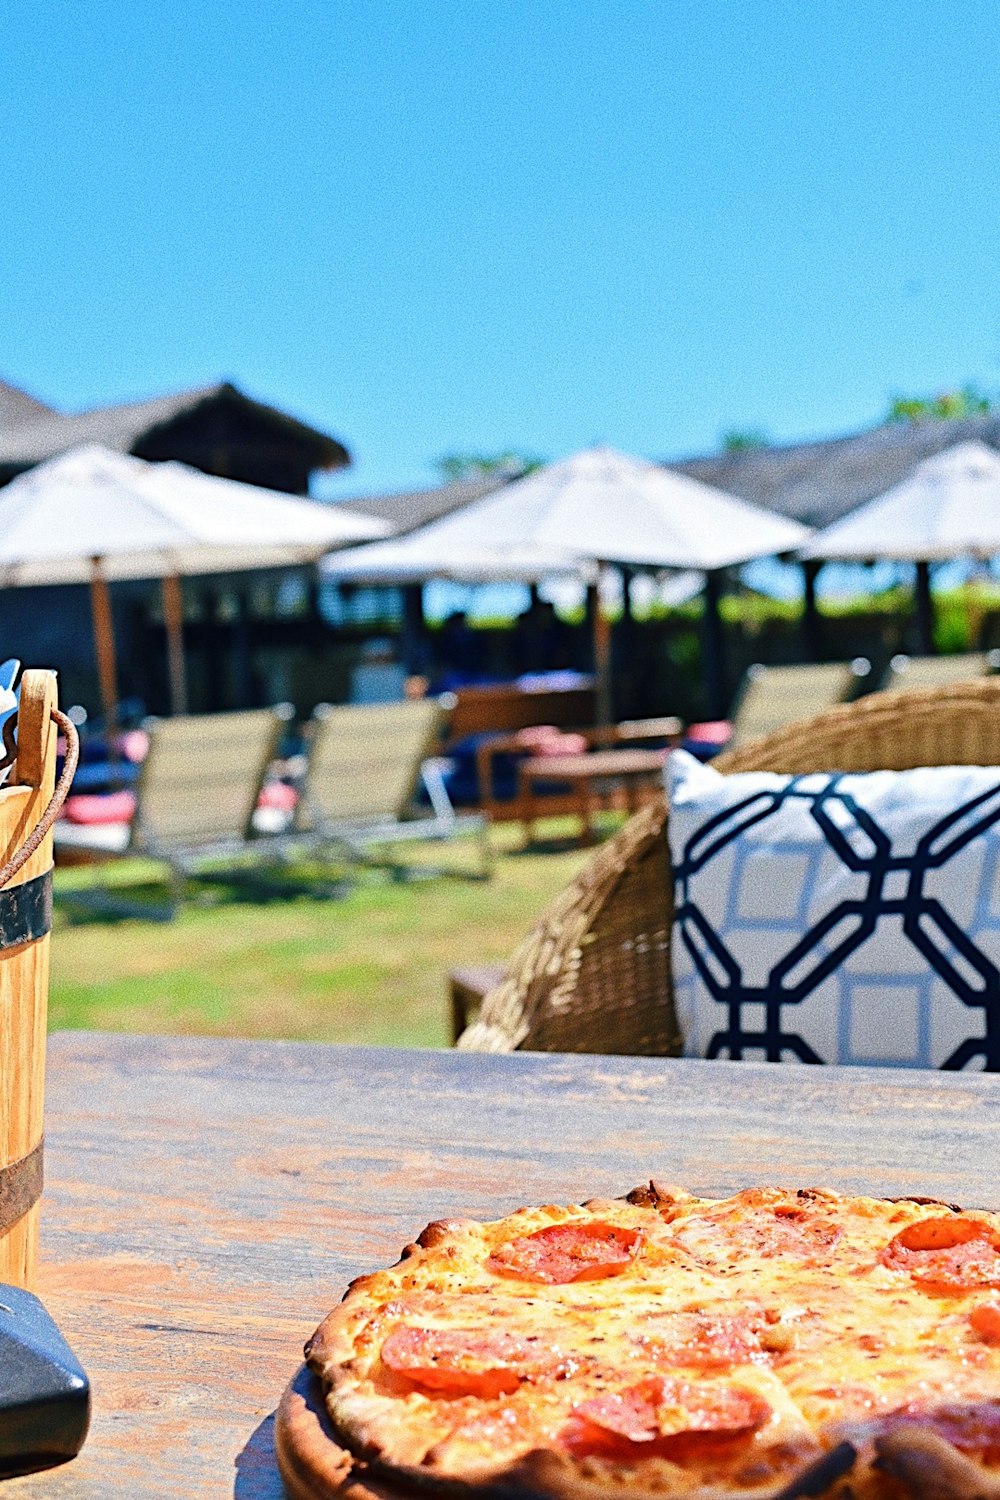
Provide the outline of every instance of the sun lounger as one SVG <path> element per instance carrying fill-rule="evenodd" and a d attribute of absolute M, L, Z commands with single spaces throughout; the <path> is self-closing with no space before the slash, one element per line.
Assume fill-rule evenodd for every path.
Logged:
<path fill-rule="evenodd" d="M 996 672 L 1000 666 L 1000 651 L 987 651 L 934 656 L 913 656 L 898 654 L 892 658 L 885 676 L 880 686 L 884 688 L 915 689 L 928 689 L 976 679 Z"/>
<path fill-rule="evenodd" d="M 293 712 L 288 704 L 268 709 L 148 720 L 149 748 L 136 784 L 134 817 L 115 823 L 77 823 L 61 820 L 55 828 L 55 854 L 66 862 L 101 861 L 135 855 L 165 861 L 173 875 L 174 911 L 181 895 L 185 878 L 207 867 L 265 862 L 272 857 L 265 840 L 254 837 L 252 822 L 262 784 Z"/>
<path fill-rule="evenodd" d="M 755 664 L 747 670 L 732 713 L 733 733 L 729 744 L 731 748 L 812 715 L 855 696 L 862 681 L 871 669 L 866 659 L 859 658 L 852 662 L 821 663 L 769 666 Z"/>
<path fill-rule="evenodd" d="M 448 710 L 434 698 L 393 704 L 317 706 L 308 729 L 307 768 L 291 842 L 347 857 L 354 863 L 387 863 L 398 872 L 410 868 L 384 852 L 415 841 L 449 841 L 464 833 L 475 834 L 476 875 L 487 876 L 492 866 L 484 818 L 478 814 L 457 814 L 447 794 L 444 778 L 446 762 L 437 754 Z"/>

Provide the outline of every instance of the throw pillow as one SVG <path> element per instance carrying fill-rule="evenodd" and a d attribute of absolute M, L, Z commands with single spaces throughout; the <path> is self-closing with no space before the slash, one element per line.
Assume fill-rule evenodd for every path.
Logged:
<path fill-rule="evenodd" d="M 676 887 L 672 951 L 675 997 L 687 1056 L 1000 1070 L 1000 768 L 966 767 L 789 776 L 766 773 L 722 774 L 678 749 L 668 759 L 669 839 Z"/>

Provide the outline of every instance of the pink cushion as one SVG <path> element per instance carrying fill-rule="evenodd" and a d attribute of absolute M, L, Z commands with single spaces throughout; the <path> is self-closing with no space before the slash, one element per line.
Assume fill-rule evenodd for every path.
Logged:
<path fill-rule="evenodd" d="M 61 814 L 68 822 L 86 825 L 100 825 L 130 822 L 135 813 L 136 801 L 135 794 L 127 789 L 105 794 L 81 794 L 68 796 Z"/>
<path fill-rule="evenodd" d="M 256 805 L 261 808 L 271 808 L 290 813 L 295 808 L 298 798 L 296 789 L 284 782 L 276 781 L 265 784 L 262 788 Z"/>
<path fill-rule="evenodd" d="M 556 726 L 548 725 L 526 727 L 517 732 L 516 738 L 519 744 L 536 756 L 553 756 L 585 753 L 589 748 L 586 736 L 561 731 Z"/>
<path fill-rule="evenodd" d="M 719 720 L 721 721 L 707 721 L 689 725 L 685 733 L 687 739 L 696 743 L 722 744 L 726 742 L 732 736 L 733 728 L 731 721 Z"/>
<path fill-rule="evenodd" d="M 536 747 L 534 753 L 540 756 L 554 756 L 584 754 L 590 748 L 585 736 L 573 733 L 561 733 L 544 740 Z"/>
<path fill-rule="evenodd" d="M 137 729 L 128 731 L 120 735 L 118 742 L 118 749 L 123 758 L 134 764 L 139 764 L 143 762 L 148 754 L 150 742 L 148 732 Z"/>

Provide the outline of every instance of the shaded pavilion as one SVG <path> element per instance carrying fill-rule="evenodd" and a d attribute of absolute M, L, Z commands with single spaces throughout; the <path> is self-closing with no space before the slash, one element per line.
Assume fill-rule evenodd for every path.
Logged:
<path fill-rule="evenodd" d="M 933 605 L 929 575 L 932 563 L 962 559 L 988 561 L 1000 554 L 1000 453 L 978 441 L 962 441 L 923 461 L 904 479 L 836 523 L 816 534 L 800 554 L 816 562 L 831 560 L 867 562 L 878 560 L 911 561 L 915 568 L 915 610 L 920 653 L 933 653 Z"/>
<path fill-rule="evenodd" d="M 718 613 L 721 571 L 750 559 L 798 549 L 808 537 L 807 528 L 735 498 L 689 477 L 606 447 L 596 447 L 534 471 L 404 537 L 344 552 L 323 561 L 323 573 L 330 579 L 391 582 L 442 577 L 522 579 L 556 571 L 585 570 L 592 586 L 604 567 L 693 570 L 706 574 L 704 669 L 710 710 L 720 714 L 723 689 L 721 626 Z M 610 716 L 610 624 L 596 606 L 593 611 L 595 669 L 601 719 Z"/>
<path fill-rule="evenodd" d="M 108 582 L 114 579 L 162 579 L 173 712 L 186 709 L 180 577 L 223 572 L 299 566 L 314 561 L 331 547 L 386 534 L 388 523 L 315 502 L 211 476 L 176 462 L 154 464 L 92 444 L 62 454 L 16 477 L 0 493 L 0 586 L 37 586 L 54 583 L 87 583 L 90 589 L 95 642 L 104 712 L 113 725 L 117 698 L 115 649 Z"/>

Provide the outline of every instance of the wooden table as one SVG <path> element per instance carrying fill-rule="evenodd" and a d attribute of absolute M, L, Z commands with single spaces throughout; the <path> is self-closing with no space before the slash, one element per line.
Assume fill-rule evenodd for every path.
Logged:
<path fill-rule="evenodd" d="M 660 791 L 663 785 L 663 772 L 667 751 L 662 749 L 620 748 L 573 754 L 529 757 L 518 763 L 518 796 L 526 844 L 532 841 L 535 816 L 532 805 L 535 788 L 540 783 L 568 783 L 572 789 L 574 807 L 581 820 L 581 843 L 588 845 L 594 842 L 593 815 L 599 806 L 607 804 L 606 789 L 622 790 L 624 807 L 631 812 L 637 809 L 642 789 Z"/>
<path fill-rule="evenodd" d="M 726 1194 L 750 1183 L 816 1184 L 888 1194 L 926 1193 L 977 1206 L 1000 1205 L 1000 1076 L 550 1055 L 499 1056 L 65 1033 L 51 1038 L 46 1117 L 47 1179 L 42 1218 L 42 1269 L 38 1291 L 91 1376 L 95 1403 L 91 1434 L 82 1454 L 66 1467 L 8 1483 L 10 1500 L 192 1500 L 201 1496 L 280 1500 L 272 1446 L 273 1411 L 301 1356 L 302 1344 L 354 1275 L 388 1262 L 428 1219 L 447 1214 L 495 1217 L 523 1204 L 619 1193 L 654 1174 L 707 1194 Z"/>

